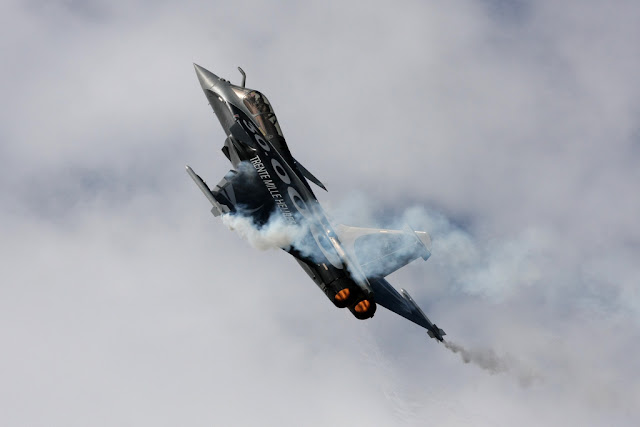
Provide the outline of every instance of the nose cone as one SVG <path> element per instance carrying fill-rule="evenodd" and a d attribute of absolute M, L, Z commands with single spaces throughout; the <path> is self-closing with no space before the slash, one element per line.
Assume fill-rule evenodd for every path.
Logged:
<path fill-rule="evenodd" d="M 209 90 L 219 81 L 219 77 L 202 67 L 194 63 L 194 67 L 198 78 L 200 83 L 203 90 Z"/>

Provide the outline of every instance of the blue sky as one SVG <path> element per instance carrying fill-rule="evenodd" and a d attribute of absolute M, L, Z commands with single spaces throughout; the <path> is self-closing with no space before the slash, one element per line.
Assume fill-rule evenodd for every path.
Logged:
<path fill-rule="evenodd" d="M 3 279 L 0 288 L 0 424 L 15 426 L 286 424 L 331 425 L 638 425 L 639 384 L 640 260 L 639 136 L 640 99 L 639 6 L 633 1 L 455 1 L 363 4 L 359 2 L 196 2 L 7 1 L 2 4 L 0 158 Z M 183 170 L 187 163 L 213 184 L 231 167 L 219 150 L 225 138 L 203 95 L 191 64 L 195 62 L 232 81 L 239 81 L 238 64 L 248 73 L 247 85 L 265 93 L 272 102 L 293 155 L 328 186 L 320 201 L 337 217 L 353 225 L 407 221 L 434 234 L 433 256 L 391 275 L 389 281 L 408 290 L 451 339 L 477 351 L 491 351 L 518 367 L 515 373 L 490 374 L 440 347 L 419 328 L 382 310 L 370 321 L 360 322 L 333 307 L 292 260 L 278 251 L 257 252 L 208 213 L 207 203 Z M 516 372 L 534 372 L 535 382 L 522 386 Z"/>

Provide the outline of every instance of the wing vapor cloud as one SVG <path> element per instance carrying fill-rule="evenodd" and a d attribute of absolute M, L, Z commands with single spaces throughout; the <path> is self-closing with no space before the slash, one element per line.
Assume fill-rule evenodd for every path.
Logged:
<path fill-rule="evenodd" d="M 279 249 L 285 249 L 293 245 L 295 242 L 300 241 L 306 232 L 306 227 L 303 225 L 295 225 L 288 223 L 279 215 L 272 215 L 267 223 L 259 227 L 255 223 L 249 216 L 240 215 L 224 214 L 222 218 L 223 223 L 231 230 L 236 232 L 253 247 L 260 250 Z"/>

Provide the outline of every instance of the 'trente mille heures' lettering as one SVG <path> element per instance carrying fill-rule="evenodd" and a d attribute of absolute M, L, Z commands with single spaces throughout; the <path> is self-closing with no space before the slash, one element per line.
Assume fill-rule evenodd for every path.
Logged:
<path fill-rule="evenodd" d="M 297 224 L 297 221 L 291 212 L 282 195 L 277 188 L 270 175 L 267 171 L 262 161 L 257 154 L 254 158 L 250 159 L 251 164 L 253 165 L 256 171 L 264 183 L 266 188 L 269 192 L 274 200 L 276 205 L 279 209 L 288 223 Z"/>

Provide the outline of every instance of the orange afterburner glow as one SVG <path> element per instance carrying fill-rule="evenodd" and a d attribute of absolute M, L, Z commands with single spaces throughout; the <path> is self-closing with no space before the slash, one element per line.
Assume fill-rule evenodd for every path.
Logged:
<path fill-rule="evenodd" d="M 362 313 L 367 312 L 371 304 L 369 300 L 362 300 L 354 308 L 357 313 Z"/>
<path fill-rule="evenodd" d="M 350 290 L 347 288 L 345 288 L 338 292 L 335 296 L 335 300 L 339 302 L 345 301 L 350 295 Z"/>

